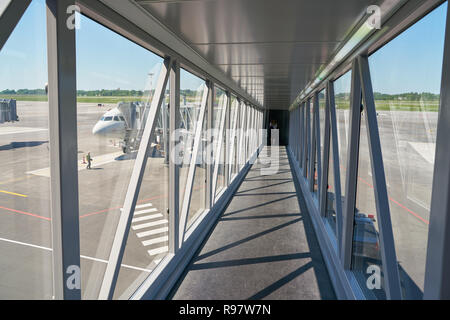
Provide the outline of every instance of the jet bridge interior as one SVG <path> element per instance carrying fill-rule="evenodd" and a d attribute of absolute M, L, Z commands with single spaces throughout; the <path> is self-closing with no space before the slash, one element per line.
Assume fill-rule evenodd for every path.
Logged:
<path fill-rule="evenodd" d="M 1 117 L 0 122 L 0 158 L 5 167 L 0 196 L 0 260 L 0 298 L 39 299 L 242 299 L 346 299 L 351 300 L 450 299 L 450 180 L 450 153 L 448 143 L 450 116 L 450 27 L 448 1 L 432 0 L 6 0 L 0 2 L 0 67 L 13 77 L 0 76 Z M 92 134 L 95 123 L 117 105 L 116 118 L 127 124 L 122 140 Z M 48 93 L 36 88 L 48 81 Z M 26 77 L 20 65 L 32 72 Z M 126 106 L 136 106 L 131 116 Z"/>

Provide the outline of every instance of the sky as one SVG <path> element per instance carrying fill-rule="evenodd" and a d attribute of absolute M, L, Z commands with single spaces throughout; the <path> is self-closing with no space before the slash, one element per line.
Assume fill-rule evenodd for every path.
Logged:
<path fill-rule="evenodd" d="M 441 77 L 446 12 L 447 4 L 445 3 L 373 54 L 369 59 L 374 91 L 391 94 L 410 92 L 426 92 L 439 93 Z M 82 15 L 80 28 L 76 33 L 77 51 L 77 86 L 79 90 L 118 89 L 126 89 L 143 90 L 155 85 L 162 61 L 160 57 L 102 26 Z M 33 0 L 30 6 L 27 10 L 0 53 L 0 90 L 25 88 L 30 89 L 43 88 L 47 80 L 46 33 L 45 0 Z M 181 89 L 195 90 L 203 84 L 202 80 L 186 72 L 181 72 Z M 340 93 L 339 84 L 334 92 Z M 149 73 L 153 73 L 153 80 L 150 80 Z M 340 85 L 345 92 L 347 85 Z"/>

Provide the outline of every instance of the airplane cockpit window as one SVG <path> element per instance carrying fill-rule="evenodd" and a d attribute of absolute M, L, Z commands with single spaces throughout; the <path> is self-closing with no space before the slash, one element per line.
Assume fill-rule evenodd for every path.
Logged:
<path fill-rule="evenodd" d="M 120 121 L 118 116 L 114 116 L 114 121 Z"/>
<path fill-rule="evenodd" d="M 105 117 L 104 116 L 103 121 L 112 121 L 113 119 L 114 118 L 110 116 L 109 117 Z"/>
<path fill-rule="evenodd" d="M 120 116 L 120 121 L 126 122 L 125 121 L 125 120 L 123 116 Z"/>

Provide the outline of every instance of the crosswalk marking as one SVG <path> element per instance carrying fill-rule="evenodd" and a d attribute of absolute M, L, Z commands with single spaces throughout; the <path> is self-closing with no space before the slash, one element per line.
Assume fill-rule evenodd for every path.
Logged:
<path fill-rule="evenodd" d="M 158 220 L 158 221 L 141 224 L 133 226 L 132 227 L 133 230 L 138 230 L 154 226 L 163 224 L 167 224 L 168 222 L 168 220 L 164 219 L 162 220 Z"/>
<path fill-rule="evenodd" d="M 168 236 L 165 236 L 161 237 L 148 240 L 142 242 L 144 246 L 148 246 L 153 244 L 164 243 L 168 241 Z"/>
<path fill-rule="evenodd" d="M 131 228 L 135 231 L 142 230 L 141 232 L 136 232 L 136 236 L 140 239 L 143 246 L 152 248 L 146 252 L 151 256 L 156 256 L 157 259 L 153 260 L 155 265 L 159 264 L 162 260 L 162 257 L 157 255 L 168 253 L 169 249 L 167 245 L 169 238 L 167 234 L 169 230 L 168 225 L 167 227 L 168 221 L 163 215 L 157 208 L 153 207 L 153 203 L 144 203 L 135 206 L 135 211 L 133 215 Z M 122 207 L 119 211 L 123 211 Z M 157 236 L 152 238 L 151 236 Z"/>
<path fill-rule="evenodd" d="M 168 232 L 168 227 L 162 227 L 164 228 L 160 228 L 151 230 L 138 233 L 137 232 L 137 237 L 140 238 L 152 235 Z"/>
<path fill-rule="evenodd" d="M 168 246 L 163 246 L 165 247 L 155 248 L 157 249 L 148 250 L 149 255 L 151 256 L 156 255 L 162 253 L 168 252 Z"/>
<path fill-rule="evenodd" d="M 136 205 L 137 210 L 138 209 L 148 207 L 152 207 L 152 203 L 145 203 L 147 204 Z"/>
<path fill-rule="evenodd" d="M 155 219 L 158 218 L 162 217 L 164 216 L 160 213 L 157 214 L 149 215 L 136 218 L 133 219 L 132 222 L 133 223 L 142 221 Z"/>
<path fill-rule="evenodd" d="M 155 208 L 150 208 L 152 209 L 147 209 L 143 210 L 135 211 L 134 215 L 139 215 L 147 213 L 156 212 L 159 210 Z"/>

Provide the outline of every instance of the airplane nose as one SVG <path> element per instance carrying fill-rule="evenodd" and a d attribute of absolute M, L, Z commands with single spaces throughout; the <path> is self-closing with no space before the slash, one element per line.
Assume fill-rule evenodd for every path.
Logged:
<path fill-rule="evenodd" d="M 103 134 L 104 129 L 101 123 L 97 122 L 92 131 L 93 134 L 95 135 L 99 135 Z"/>

